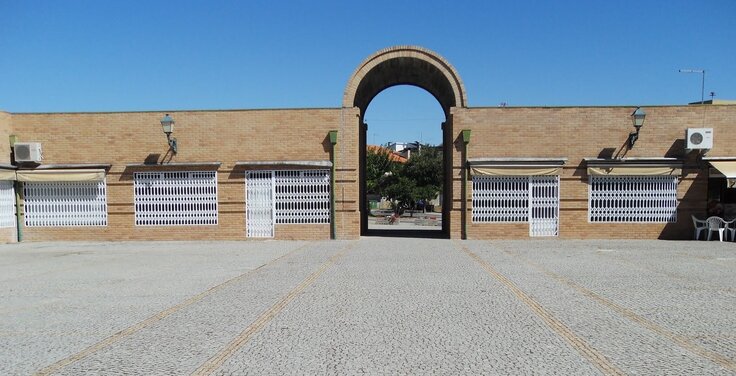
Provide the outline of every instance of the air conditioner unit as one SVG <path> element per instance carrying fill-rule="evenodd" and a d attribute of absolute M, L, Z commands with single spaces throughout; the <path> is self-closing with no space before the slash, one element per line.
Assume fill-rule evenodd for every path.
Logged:
<path fill-rule="evenodd" d="M 688 128 L 686 134 L 686 150 L 695 150 L 712 149 L 713 145 L 713 128 Z"/>
<path fill-rule="evenodd" d="M 42 152 L 41 143 L 14 143 L 14 156 L 16 162 L 41 162 L 43 158 Z"/>

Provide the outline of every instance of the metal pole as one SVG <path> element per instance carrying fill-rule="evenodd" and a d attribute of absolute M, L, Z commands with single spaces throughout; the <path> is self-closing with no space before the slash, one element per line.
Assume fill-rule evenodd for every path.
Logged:
<path fill-rule="evenodd" d="M 704 85 L 705 75 L 705 71 L 703 68 L 702 73 L 701 90 L 701 104 L 704 104 Z"/>

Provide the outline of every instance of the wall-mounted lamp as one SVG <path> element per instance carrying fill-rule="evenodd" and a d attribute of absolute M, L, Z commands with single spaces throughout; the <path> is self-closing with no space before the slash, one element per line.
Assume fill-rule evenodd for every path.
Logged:
<path fill-rule="evenodd" d="M 169 147 L 176 155 L 177 152 L 177 142 L 176 138 L 171 138 L 171 133 L 173 133 L 175 121 L 167 113 L 161 120 L 160 122 L 164 133 L 166 134 Z"/>
<path fill-rule="evenodd" d="M 631 116 L 633 124 L 636 129 L 636 132 L 630 132 L 628 139 L 628 148 L 631 149 L 634 145 L 638 138 L 640 130 L 644 122 L 646 115 L 645 111 L 639 107 L 638 106 Z"/>

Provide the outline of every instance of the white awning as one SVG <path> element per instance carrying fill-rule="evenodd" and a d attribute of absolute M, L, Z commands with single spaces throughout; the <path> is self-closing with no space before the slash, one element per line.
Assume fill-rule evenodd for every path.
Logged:
<path fill-rule="evenodd" d="M 12 181 L 16 180 L 16 171 L 14 170 L 10 170 L 0 169 L 0 181 Z"/>
<path fill-rule="evenodd" d="M 16 172 L 17 180 L 25 182 L 43 182 L 66 181 L 101 181 L 105 179 L 105 169 L 49 169 L 47 170 L 20 170 Z"/>
<path fill-rule="evenodd" d="M 726 177 L 727 181 L 727 188 L 736 188 L 736 161 L 710 161 L 710 163 L 713 167 Z"/>
<path fill-rule="evenodd" d="M 566 162 L 566 158 L 469 158 L 468 163 L 471 175 L 478 176 L 540 176 L 560 175 L 562 171 L 562 166 Z"/>
<path fill-rule="evenodd" d="M 643 157 L 639 158 L 607 159 L 609 158 L 583 158 L 587 166 L 587 174 L 591 176 L 677 176 L 682 174 L 683 162 L 677 158 L 657 157 Z"/>
<path fill-rule="evenodd" d="M 471 166 L 470 171 L 471 175 L 486 176 L 538 176 L 542 175 L 546 176 L 551 175 L 561 175 L 562 167 L 531 166 L 526 167 L 524 166 Z"/>
<path fill-rule="evenodd" d="M 587 170 L 588 175 L 599 176 L 656 176 L 677 175 L 681 175 L 681 169 L 668 166 L 630 166 L 620 165 L 622 166 L 588 167 Z"/>

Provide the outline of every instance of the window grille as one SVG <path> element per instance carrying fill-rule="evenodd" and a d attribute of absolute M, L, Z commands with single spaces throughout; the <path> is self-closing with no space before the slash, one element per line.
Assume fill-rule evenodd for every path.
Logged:
<path fill-rule="evenodd" d="M 472 176 L 472 214 L 473 222 L 528 222 L 529 194 L 529 176 Z"/>
<path fill-rule="evenodd" d="M 529 222 L 530 236 L 557 236 L 559 227 L 559 176 L 473 176 L 472 206 L 472 218 L 474 223 L 488 223 L 495 222 L 518 223 Z"/>
<path fill-rule="evenodd" d="M 275 171 L 246 171 L 246 231 L 248 237 L 273 237 L 275 224 L 330 224 L 330 170 L 277 170 Z"/>
<path fill-rule="evenodd" d="M 330 220 L 330 170 L 296 170 L 294 171 L 275 171 L 274 178 L 275 198 L 275 223 L 280 224 L 327 224 Z"/>
<path fill-rule="evenodd" d="M 559 208 L 560 204 L 559 195 L 559 176 L 530 176 L 530 206 L 529 210 L 530 216 L 530 236 L 557 236 L 559 225 Z"/>
<path fill-rule="evenodd" d="M 274 236 L 274 214 L 273 185 L 273 171 L 246 171 L 246 232 L 248 237 L 262 237 L 269 238 Z"/>
<path fill-rule="evenodd" d="M 97 182 L 24 182 L 24 193 L 25 225 L 29 227 L 57 227 L 80 226 L 107 226 L 106 181 Z"/>
<path fill-rule="evenodd" d="M 676 222 L 677 216 L 677 186 L 678 180 L 676 176 L 590 176 L 588 214 L 590 222 L 604 222 L 615 223 L 624 222 L 653 223 Z"/>
<path fill-rule="evenodd" d="M 14 181 L 0 181 L 0 227 L 4 228 L 9 227 L 16 227 L 15 208 L 15 200 Z"/>
<path fill-rule="evenodd" d="M 135 224 L 141 226 L 210 225 L 218 225 L 217 171 L 178 171 L 176 172 L 143 172 L 134 174 Z"/>

